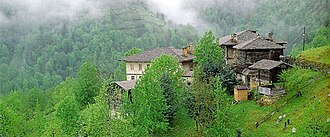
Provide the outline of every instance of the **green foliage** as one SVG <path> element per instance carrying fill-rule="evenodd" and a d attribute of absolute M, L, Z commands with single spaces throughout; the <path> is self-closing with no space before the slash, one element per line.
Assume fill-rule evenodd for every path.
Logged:
<path fill-rule="evenodd" d="M 279 77 L 280 77 L 281 81 L 284 81 L 285 83 L 286 91 L 289 92 L 297 92 L 303 86 L 305 86 L 307 81 L 317 77 L 321 75 L 320 74 L 314 71 L 305 69 L 293 68 L 282 72 Z"/>
<path fill-rule="evenodd" d="M 323 64 L 324 65 L 330 66 L 330 45 L 325 45 L 325 46 L 301 52 L 298 58 L 306 61 L 310 61 L 308 62 L 313 63 L 315 64 L 319 66 L 316 66 L 322 68 Z"/>
<path fill-rule="evenodd" d="M 169 106 L 169 111 L 165 114 L 168 119 L 170 126 L 173 126 L 173 121 L 175 114 L 177 110 L 175 102 L 175 91 L 172 79 L 171 78 L 166 72 L 162 77 L 161 75 L 160 81 L 159 79 L 161 88 L 163 90 L 163 94 L 165 97 L 167 106 Z"/>
<path fill-rule="evenodd" d="M 217 109 L 217 102 L 216 95 L 211 84 L 204 80 L 194 77 L 193 82 L 192 89 L 192 93 L 193 99 L 191 111 L 196 122 L 197 130 L 199 133 L 203 133 L 203 129 L 207 127 L 214 121 L 215 117 L 215 113 Z M 194 69 L 194 75 L 197 73 L 196 69 Z"/>
<path fill-rule="evenodd" d="M 218 103 L 217 105 L 216 112 L 214 112 L 215 118 L 214 122 L 212 124 L 209 128 L 207 128 L 205 132 L 206 136 L 234 136 L 235 131 L 234 124 L 235 115 L 234 114 L 231 110 L 230 108 L 232 104 L 233 101 L 231 96 L 227 95 L 226 90 L 227 89 L 223 88 L 219 77 L 217 77 L 214 82 L 214 91 L 216 95 L 216 99 Z"/>
<path fill-rule="evenodd" d="M 110 132 L 110 125 L 112 121 L 110 121 L 109 109 L 108 102 L 109 97 L 107 95 L 107 91 L 103 87 L 100 93 L 96 98 L 96 103 L 94 104 L 89 104 L 86 109 L 80 112 L 81 118 L 80 118 L 82 125 L 82 127 L 83 135 L 92 136 L 109 136 Z"/>
<path fill-rule="evenodd" d="M 28 127 L 27 122 L 26 120 L 28 115 L 27 111 L 26 98 L 23 92 L 17 91 L 11 93 L 5 97 L 2 97 L 0 101 L 0 134 L 4 135 L 5 136 L 23 136 L 28 133 Z"/>
<path fill-rule="evenodd" d="M 294 68 L 285 72 L 285 88 L 287 94 L 283 96 L 271 106 L 260 106 L 253 101 L 246 101 L 240 102 L 232 107 L 231 108 L 236 116 L 235 124 L 235 128 L 239 128 L 242 129 L 242 136 L 269 136 L 273 137 L 280 136 L 324 136 L 328 135 L 329 124 L 326 119 L 330 116 L 328 112 L 329 100 L 327 91 L 330 89 L 330 82 L 329 75 L 307 69 L 302 69 Z M 271 118 L 263 123 L 257 128 L 255 128 L 255 121 L 273 112 L 275 112 Z M 276 118 L 285 114 L 287 116 L 276 125 Z M 284 123 L 289 119 L 291 124 L 284 130 Z M 278 113 L 274 108 L 283 105 L 286 101 L 288 103 L 280 108 Z M 303 94 L 297 98 L 295 94 L 299 91 Z M 296 128 L 296 133 L 292 133 L 292 128 Z M 286 84 L 287 83 L 296 83 L 294 84 Z"/>
<path fill-rule="evenodd" d="M 194 69 L 193 81 L 192 90 L 191 94 L 192 98 L 188 98 L 189 103 L 190 112 L 196 121 L 197 130 L 201 130 L 199 132 L 201 135 L 204 131 L 208 135 L 214 134 L 218 134 L 217 128 L 222 128 L 220 130 L 227 130 L 227 128 L 216 126 L 224 125 L 229 126 L 228 117 L 222 117 L 230 114 L 227 112 L 221 112 L 224 110 L 228 109 L 226 105 L 222 106 L 218 104 L 227 103 L 220 95 L 221 94 L 227 98 L 227 94 L 221 91 L 227 91 L 221 88 L 224 86 L 231 89 L 236 82 L 235 80 L 235 76 L 231 70 L 225 66 L 224 53 L 223 49 L 219 45 L 218 40 L 213 37 L 212 31 L 207 31 L 204 35 L 200 40 L 196 47 L 195 52 L 196 57 L 194 61 L 197 64 Z M 216 127 L 211 128 L 207 128 L 213 125 Z M 223 134 L 228 134 L 228 132 L 224 132 Z M 223 80 L 223 83 L 219 82 Z M 206 129 L 206 131 L 203 130 Z"/>
<path fill-rule="evenodd" d="M 56 117 L 58 120 L 59 124 L 61 128 L 67 136 L 76 136 L 79 128 L 79 121 L 78 123 L 79 117 L 79 107 L 78 102 L 76 102 L 75 98 L 71 96 L 67 96 L 63 101 L 61 101 L 56 111 Z"/>
<path fill-rule="evenodd" d="M 198 65 L 206 75 L 206 77 L 213 76 L 214 76 L 221 71 L 220 70 L 224 67 L 225 61 L 224 56 L 224 52 L 222 48 L 220 48 L 218 39 L 216 39 L 213 35 L 212 31 L 209 31 L 204 34 L 204 35 L 199 41 L 195 49 L 195 53 L 194 53 L 196 57 L 194 60 L 194 62 L 198 64 Z"/>
<path fill-rule="evenodd" d="M 75 97 L 77 101 L 80 105 L 80 108 L 85 108 L 88 104 L 92 104 L 95 103 L 94 97 L 97 96 L 101 86 L 101 82 L 95 65 L 89 62 L 87 62 L 83 64 L 78 73 L 77 85 L 75 95 Z"/>
<path fill-rule="evenodd" d="M 31 132 L 31 136 L 42 136 L 43 132 L 44 134 L 46 120 L 40 104 L 38 100 L 37 99 L 35 106 L 33 119 L 29 122 L 31 122 L 31 127 L 29 127 L 33 130 Z"/>
<path fill-rule="evenodd" d="M 119 64 L 118 60 L 124 56 L 126 51 L 134 47 L 144 50 L 142 51 L 170 45 L 179 47 L 196 41 L 198 35 L 196 30 L 190 25 L 172 25 L 167 23 L 149 9 L 142 0 L 139 5 L 135 2 L 116 5 L 115 7 L 104 7 L 108 10 L 102 10 L 102 17 L 90 19 L 83 18 L 73 21 L 54 20 L 53 22 L 48 22 L 36 24 L 27 24 L 17 21 L 17 24 L 0 25 L 0 71 L 0 92 L 7 93 L 13 90 L 20 89 L 27 91 L 35 87 L 45 91 L 59 84 L 67 77 L 75 75 L 83 63 L 87 61 L 93 61 L 98 68 L 101 78 L 105 78 L 113 73 Z M 124 75 L 114 74 L 116 80 L 124 79 Z M 85 16 L 85 13 L 79 13 L 79 15 Z"/>
<path fill-rule="evenodd" d="M 307 33 L 307 37 L 308 36 L 306 40 L 307 40 L 305 46 L 305 50 L 314 49 L 312 48 L 317 48 L 325 46 L 330 46 L 328 45 L 330 42 L 330 26 L 325 27 L 323 26 L 316 29 L 317 30 L 312 31 L 309 33 Z M 290 54 L 293 56 L 299 56 L 303 51 L 303 45 L 301 42 L 300 44 L 295 44 Z M 325 54 L 323 55 L 327 55 L 329 54 Z"/>
<path fill-rule="evenodd" d="M 125 56 L 129 56 L 141 53 L 141 49 L 135 47 L 131 49 L 125 53 Z"/>
<path fill-rule="evenodd" d="M 163 55 L 158 58 L 152 62 L 153 65 L 146 70 L 143 76 L 139 82 L 138 80 L 136 85 L 132 91 L 133 103 L 131 104 L 126 104 L 125 107 L 126 111 L 128 111 L 134 122 L 133 124 L 135 129 L 135 136 L 145 136 L 149 134 L 154 134 L 163 132 L 168 130 L 169 122 L 168 118 L 166 114 L 171 110 L 168 109 L 172 107 L 170 101 L 168 105 L 165 94 L 164 96 L 164 89 L 162 89 L 160 80 L 166 73 L 171 79 L 171 86 L 177 89 L 181 78 L 182 72 L 179 66 L 179 62 L 175 58 L 168 55 Z"/>
<path fill-rule="evenodd" d="M 235 84 L 237 83 L 235 74 L 227 65 L 226 67 L 225 61 L 224 52 L 222 48 L 220 48 L 218 39 L 216 39 L 213 35 L 212 31 L 207 31 L 204 35 L 199 41 L 197 45 L 194 53 L 196 57 L 194 60 L 195 63 L 197 63 L 196 67 L 194 70 L 196 74 L 199 76 L 195 78 L 199 78 L 207 80 L 212 77 L 219 76 L 221 80 L 224 87 L 228 89 L 228 93 L 232 93 Z M 196 72 L 196 70 L 201 70 L 201 72 Z"/>

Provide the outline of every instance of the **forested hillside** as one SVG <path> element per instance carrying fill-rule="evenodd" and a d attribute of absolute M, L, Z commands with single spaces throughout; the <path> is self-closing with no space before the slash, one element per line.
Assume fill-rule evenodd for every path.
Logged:
<path fill-rule="evenodd" d="M 0 0 L 0 136 L 143 136 L 234 136 L 240 134 L 244 136 L 305 136 L 313 134 L 317 136 L 327 135 L 329 112 L 329 74 L 306 69 L 294 68 L 282 74 L 281 79 L 286 85 L 287 94 L 275 104 L 280 105 L 284 102 L 289 105 L 284 107 L 269 120 L 260 125 L 259 129 L 255 128 L 255 121 L 273 111 L 274 106 L 259 106 L 253 101 L 249 101 L 233 104 L 233 98 L 230 94 L 237 83 L 234 72 L 225 64 L 224 50 L 219 46 L 219 37 L 247 29 L 258 30 L 259 34 L 264 35 L 271 31 L 275 33 L 273 38 L 288 41 L 287 53 L 312 62 L 317 59 L 316 64 L 329 64 L 328 56 L 330 39 L 329 0 L 310 1 L 306 0 L 209 0 L 205 1 L 191 0 L 183 0 L 169 1 L 169 5 L 178 4 L 179 6 L 166 9 L 169 13 L 159 9 L 165 5 L 153 5 L 154 0 L 72 0 L 68 2 L 64 0 L 51 1 L 43 0 L 16 0 L 10 1 Z M 174 47 L 179 48 L 191 43 L 195 44 L 194 72 L 191 85 L 185 84 L 181 76 L 183 71 L 176 59 L 170 56 L 164 55 L 152 61 L 153 65 L 146 68 L 145 72 L 130 93 L 119 89 L 113 82 L 125 79 L 125 69 L 119 59 L 125 56 L 160 47 Z M 275 124 L 274 118 L 284 114 L 293 121 L 288 128 L 297 127 L 297 133 L 293 133 Z M 288 98 L 295 95 L 299 89 L 303 95 L 288 103 Z M 308 49 L 319 48 L 301 53 L 303 44 Z M 179 14 L 172 11 L 178 11 L 190 14 Z M 177 14 L 178 18 L 172 18 L 171 14 Z M 306 27 L 306 33 L 303 37 L 303 27 Z M 303 90 L 296 87 L 306 86 Z M 309 81 L 311 85 L 305 86 Z"/>
<path fill-rule="evenodd" d="M 216 2 L 211 6 L 202 10 L 202 17 L 210 23 L 214 24 L 215 28 L 220 35 L 230 34 L 237 31 L 243 30 L 248 28 L 258 30 L 258 33 L 262 35 L 266 35 L 270 32 L 273 32 L 275 38 L 286 41 L 289 43 L 286 50 L 288 54 L 292 48 L 294 43 L 302 43 L 302 37 L 303 27 L 306 27 L 306 33 L 314 30 L 326 24 L 329 24 L 330 18 L 329 14 L 330 10 L 329 1 L 325 0 L 316 1 L 300 0 L 293 0 L 289 1 L 283 0 L 255 0 L 249 1 L 243 0 L 233 1 L 227 0 Z M 313 37 L 311 36 L 309 40 Z"/>
<path fill-rule="evenodd" d="M 75 75 L 79 66 L 85 61 L 89 60 L 97 64 L 100 72 L 105 78 L 112 76 L 115 69 L 118 65 L 118 60 L 123 56 L 125 52 L 134 47 L 144 50 L 152 49 L 158 47 L 166 47 L 170 46 L 177 47 L 182 47 L 197 40 L 197 32 L 192 26 L 174 25 L 169 24 L 163 19 L 161 14 L 157 14 L 150 11 L 144 3 L 133 2 L 125 5 L 116 5 L 119 7 L 109 7 L 103 11 L 103 16 L 95 19 L 83 18 L 74 21 L 60 20 L 53 20 L 49 22 L 39 24 L 31 24 L 21 21 L 14 24 L 6 24 L 0 26 L 0 71 L 0 93 L 2 94 L 12 90 L 28 90 L 32 88 L 39 88 L 44 91 L 58 84 L 69 76 Z M 8 9 L 8 7 L 2 7 L 0 11 L 7 13 L 6 15 L 10 16 L 15 13 L 15 9 Z M 123 73 L 122 69 L 115 73 Z"/>
<path fill-rule="evenodd" d="M 156 47 L 182 47 L 190 43 L 196 43 L 198 36 L 198 31 L 202 31 L 197 25 L 193 26 L 189 25 L 177 25 L 175 21 L 168 18 L 169 14 L 164 14 L 157 11 L 152 12 L 148 1 L 142 1 L 128 0 L 123 2 L 111 2 L 111 4 L 104 4 L 101 9 L 101 14 L 95 17 L 85 12 L 77 13 L 76 18 L 69 17 L 61 18 L 60 17 L 54 18 L 41 16 L 48 19 L 39 21 L 28 19 L 33 17 L 21 17 L 20 6 L 11 6 L 5 2 L 1 2 L 0 10 L 3 17 L 12 20 L 9 22 L 1 22 L 0 27 L 0 46 L 1 50 L 0 59 L 0 69 L 2 73 L 0 75 L 0 93 L 5 93 L 11 90 L 27 90 L 36 87 L 44 91 L 58 84 L 67 77 L 75 74 L 78 67 L 85 61 L 89 60 L 96 63 L 104 77 L 114 76 L 116 79 L 120 79 L 121 68 L 118 68 L 118 59 L 122 57 L 126 51 L 134 47 L 139 48 L 143 50 L 152 49 Z M 223 0 L 221 1 L 208 1 L 202 4 L 197 4 L 201 2 L 192 1 L 186 2 L 185 7 L 195 11 L 200 19 L 206 23 L 207 29 L 213 29 L 215 33 L 221 36 L 246 29 L 256 29 L 259 33 L 263 35 L 271 31 L 274 32 L 275 38 L 288 41 L 287 51 L 291 51 L 292 47 L 300 48 L 302 41 L 302 28 L 306 27 L 307 32 L 311 32 L 306 39 L 309 42 L 315 33 L 315 29 L 329 22 L 329 1 L 313 1 L 301 0 L 288 1 L 278 0 L 274 1 L 266 0 L 259 0 L 247 1 L 241 0 L 235 1 Z"/>

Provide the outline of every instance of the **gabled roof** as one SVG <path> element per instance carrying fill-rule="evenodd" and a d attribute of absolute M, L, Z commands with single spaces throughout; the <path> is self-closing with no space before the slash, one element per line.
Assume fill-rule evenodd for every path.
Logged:
<path fill-rule="evenodd" d="M 191 54 L 188 54 L 188 56 L 183 56 L 182 53 L 182 49 L 168 48 L 159 48 L 157 49 L 156 49 L 148 51 L 138 54 L 130 56 L 128 56 L 122 59 L 123 61 L 130 62 L 150 62 L 155 59 L 159 57 L 164 54 L 169 55 L 171 55 L 178 59 L 181 62 L 189 61 L 193 60 L 195 56 Z"/>
<path fill-rule="evenodd" d="M 228 35 L 220 38 L 219 41 L 220 45 L 227 46 L 232 46 L 248 41 L 259 37 L 263 37 L 264 39 L 269 41 L 273 41 L 278 44 L 287 44 L 287 42 L 286 41 L 276 40 L 272 40 L 268 37 L 262 36 L 258 36 L 257 31 L 255 30 L 244 30 L 244 31 L 233 33 L 236 34 L 237 38 L 237 42 L 235 43 L 231 42 L 231 39 L 232 35 Z"/>
<path fill-rule="evenodd" d="M 249 65 L 249 69 L 253 69 L 266 70 L 270 70 L 283 64 L 285 64 L 287 66 L 291 66 L 291 65 L 284 62 L 271 60 L 264 59 L 262 60 L 261 60 L 250 66 Z"/>
<path fill-rule="evenodd" d="M 114 82 L 123 89 L 127 91 L 128 90 L 132 89 L 135 85 L 136 84 L 136 80 L 131 80 L 127 81 L 122 81 Z"/>
<path fill-rule="evenodd" d="M 268 40 L 262 37 L 259 37 L 252 39 L 239 44 L 233 47 L 233 48 L 243 50 L 261 49 L 284 49 L 284 47 L 273 41 Z"/>
<path fill-rule="evenodd" d="M 250 40 L 257 37 L 257 35 L 256 31 L 252 30 L 244 30 L 244 31 L 233 33 L 237 35 L 237 43 L 232 43 L 231 40 L 232 35 L 231 37 L 231 35 L 226 35 L 228 36 L 221 37 L 219 41 L 220 45 L 236 45 L 238 43 L 241 43 L 245 41 Z"/>

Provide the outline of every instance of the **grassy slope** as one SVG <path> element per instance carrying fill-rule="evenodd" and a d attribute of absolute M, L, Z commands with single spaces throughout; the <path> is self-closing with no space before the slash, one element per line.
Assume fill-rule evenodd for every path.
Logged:
<path fill-rule="evenodd" d="M 296 68 L 289 71 L 286 76 L 286 90 L 287 94 L 275 103 L 274 105 L 266 107 L 261 107 L 253 101 L 248 101 L 242 102 L 232 108 L 236 112 L 238 119 L 236 120 L 237 124 L 237 128 L 243 129 L 243 136 L 268 136 L 270 137 L 275 136 L 311 136 L 312 132 L 309 125 L 316 125 L 323 126 L 322 130 L 329 131 L 330 127 L 330 123 L 325 121 L 330 117 L 330 97 L 327 96 L 330 94 L 330 74 L 326 74 L 306 69 L 296 69 Z M 330 63 L 330 45 L 302 52 L 299 58 L 306 60 L 329 65 Z M 275 105 L 279 106 L 297 93 L 297 91 L 302 91 L 302 96 L 296 98 L 291 101 L 284 107 L 267 121 L 256 128 L 254 123 L 267 114 L 275 110 Z M 277 126 L 275 119 L 284 114 L 287 116 L 284 120 L 290 119 L 292 123 L 287 129 L 283 130 L 285 121 L 281 121 Z M 294 126 L 298 131 L 292 134 L 291 130 Z M 311 80 L 315 78 L 318 78 L 312 82 Z M 319 136 L 328 136 L 326 135 L 316 135 Z"/>
<path fill-rule="evenodd" d="M 243 101 L 233 107 L 232 108 L 235 113 L 237 118 L 234 123 L 236 128 L 242 129 L 243 133 L 243 136 L 247 136 L 251 137 L 258 136 L 272 137 L 283 136 L 311 136 L 307 127 L 312 124 L 311 119 L 320 119 L 319 125 L 324 125 L 324 129 L 330 129 L 330 123 L 326 123 L 327 118 L 330 118 L 330 97 L 327 97 L 330 92 L 330 74 L 325 75 L 321 73 L 306 69 L 293 69 L 288 72 L 286 85 L 287 87 L 287 94 L 271 106 L 260 106 L 253 101 Z M 196 132 L 195 129 L 195 123 L 193 119 L 186 115 L 187 113 L 185 108 L 181 108 L 175 120 L 175 127 L 167 134 L 160 135 L 162 136 L 180 137 L 185 136 L 194 136 Z M 318 49 L 303 52 L 301 57 L 305 59 L 316 60 L 322 63 L 327 62 L 330 58 L 328 52 L 330 49 L 329 47 L 316 48 Z M 263 123 L 257 128 L 255 128 L 255 122 L 258 121 L 269 113 L 273 112 L 275 109 L 275 105 L 279 106 L 285 102 L 286 100 L 295 95 L 298 91 L 302 91 L 302 96 L 295 98 L 277 112 L 267 121 Z M 285 121 L 281 121 L 277 126 L 275 119 L 284 114 L 287 116 L 284 120 L 290 119 L 292 124 L 288 125 L 288 129 L 283 130 L 284 124 Z M 298 131 L 292 134 L 291 130 L 294 126 Z M 315 78 L 318 78 L 312 82 L 311 80 Z"/>
<path fill-rule="evenodd" d="M 328 46 L 324 46 L 319 48 L 312 49 L 307 51 L 303 51 L 300 55 L 299 58 L 309 61 L 317 62 L 318 63 L 322 63 L 328 65 L 330 65 L 330 45 L 326 45 Z"/>
<path fill-rule="evenodd" d="M 238 120 L 237 118 L 238 127 L 243 129 L 244 136 L 304 136 L 311 133 L 307 132 L 307 128 L 311 123 L 311 118 L 315 118 L 320 119 L 322 124 L 329 127 L 330 123 L 326 123 L 327 118 L 330 118 L 330 100 L 327 96 L 330 92 L 330 75 L 325 76 L 317 72 L 314 72 L 310 70 L 305 70 L 299 69 L 292 73 L 300 73 L 305 76 L 321 76 L 321 77 L 304 88 L 301 89 L 302 93 L 302 96 L 292 100 L 284 107 L 280 111 L 275 113 L 269 120 L 262 124 L 256 129 L 254 123 L 262 117 L 271 112 L 275 109 L 275 105 L 267 107 L 261 107 L 252 101 L 241 102 L 233 108 L 236 113 L 237 111 Z M 287 129 L 283 130 L 284 125 L 284 121 L 282 121 L 277 125 L 275 121 L 278 116 L 286 114 L 286 118 L 284 120 L 290 119 L 293 125 L 289 125 Z M 287 90 L 288 94 L 279 100 L 276 104 L 277 105 L 283 104 L 285 101 L 296 93 L 295 91 L 288 91 Z M 291 130 L 294 126 L 297 130 L 297 133 L 292 133 Z M 308 78 L 304 79 L 301 83 L 308 83 Z"/>

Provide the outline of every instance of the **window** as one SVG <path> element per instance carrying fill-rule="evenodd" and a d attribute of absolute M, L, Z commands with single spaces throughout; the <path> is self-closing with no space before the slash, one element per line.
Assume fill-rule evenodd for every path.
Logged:
<path fill-rule="evenodd" d="M 142 68 L 142 64 L 139 64 L 139 69 L 141 72 Z"/>
<path fill-rule="evenodd" d="M 147 67 L 150 67 L 150 64 L 147 64 Z"/>
<path fill-rule="evenodd" d="M 131 76 L 131 80 L 134 80 L 135 78 L 135 76 Z"/>
<path fill-rule="evenodd" d="M 143 78 L 141 77 L 143 76 L 139 76 L 139 79 Z"/>
<path fill-rule="evenodd" d="M 134 64 L 130 64 L 131 70 L 134 70 Z"/>

